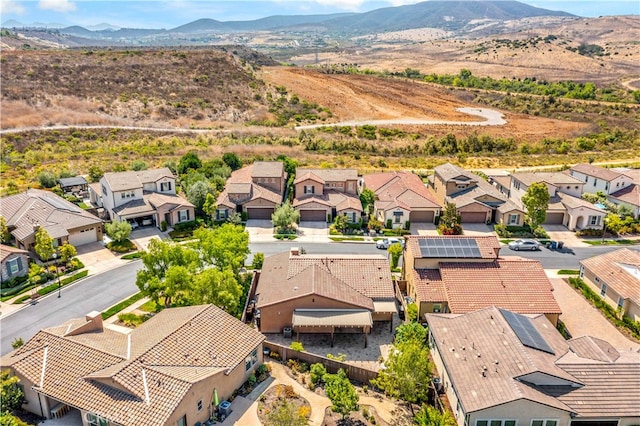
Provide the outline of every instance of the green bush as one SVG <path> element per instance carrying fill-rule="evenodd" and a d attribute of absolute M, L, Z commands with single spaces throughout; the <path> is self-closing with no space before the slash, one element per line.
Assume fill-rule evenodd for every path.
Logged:
<path fill-rule="evenodd" d="M 386 222 L 386 226 L 384 226 L 388 229 L 392 229 L 392 221 L 391 219 L 387 219 Z"/>
<path fill-rule="evenodd" d="M 121 259 L 128 260 L 137 259 L 142 257 L 143 253 L 139 251 L 137 251 L 132 253 L 131 253 L 121 256 Z"/>
<path fill-rule="evenodd" d="M 148 315 L 137 315 L 133 313 L 122 313 L 118 315 L 118 320 L 126 326 L 135 327 L 141 324 L 148 319 Z"/>
<path fill-rule="evenodd" d="M 290 348 L 295 351 L 299 352 L 303 352 L 304 350 L 303 344 L 302 343 L 297 341 L 293 341 L 290 345 Z"/>
<path fill-rule="evenodd" d="M 112 241 L 107 244 L 108 249 L 117 253 L 126 253 L 133 250 L 136 250 L 137 248 L 134 243 L 127 239 L 120 242 Z"/>
<path fill-rule="evenodd" d="M 174 225 L 174 230 L 180 232 L 193 231 L 198 228 L 200 227 L 200 223 L 196 220 L 192 220 L 194 221 L 182 222 Z"/>
<path fill-rule="evenodd" d="M 166 232 L 167 228 L 167 222 L 163 220 L 160 225 L 161 230 L 162 232 Z"/>
<path fill-rule="evenodd" d="M 324 365 L 320 363 L 315 363 L 310 366 L 310 379 L 313 384 L 316 385 L 322 382 L 323 380 L 324 375 L 328 373 Z"/>

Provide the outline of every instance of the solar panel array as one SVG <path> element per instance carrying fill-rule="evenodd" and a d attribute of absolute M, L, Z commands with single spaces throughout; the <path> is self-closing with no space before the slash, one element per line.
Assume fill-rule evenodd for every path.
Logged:
<path fill-rule="evenodd" d="M 475 239 L 471 238 L 427 238 L 418 240 L 419 247 L 423 258 L 477 258 L 481 257 L 480 250 Z"/>
<path fill-rule="evenodd" d="M 520 340 L 523 345 L 535 349 L 555 355 L 555 353 L 535 327 L 529 318 L 519 314 L 504 310 L 500 310 L 505 319 Z"/>

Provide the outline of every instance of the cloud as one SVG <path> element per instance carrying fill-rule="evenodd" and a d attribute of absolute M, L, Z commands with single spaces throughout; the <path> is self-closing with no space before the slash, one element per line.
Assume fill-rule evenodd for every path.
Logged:
<path fill-rule="evenodd" d="M 39 0 L 38 7 L 43 10 L 50 10 L 58 12 L 70 12 L 76 10 L 76 5 L 72 2 L 68 0 Z"/>
<path fill-rule="evenodd" d="M 414 4 L 418 2 L 420 0 L 388 0 L 391 4 L 393 6 L 400 6 Z"/>
<path fill-rule="evenodd" d="M 348 10 L 357 10 L 364 2 L 364 0 L 315 0 L 315 2 L 321 5 L 326 6 L 330 6 Z"/>
<path fill-rule="evenodd" d="M 0 0 L 0 9 L 6 14 L 16 14 L 21 15 L 25 13 L 25 9 L 22 5 L 15 1 L 11 0 Z"/>

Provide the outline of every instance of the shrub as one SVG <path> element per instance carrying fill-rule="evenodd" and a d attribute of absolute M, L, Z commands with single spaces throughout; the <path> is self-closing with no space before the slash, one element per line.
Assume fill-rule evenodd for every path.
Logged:
<path fill-rule="evenodd" d="M 254 254 L 252 265 L 252 269 L 256 270 L 261 269 L 264 261 L 264 254 L 260 252 L 258 252 Z"/>
<path fill-rule="evenodd" d="M 310 375 L 311 383 L 315 385 L 323 382 L 323 378 L 326 373 L 327 375 L 327 371 L 324 365 L 320 363 L 315 363 L 310 366 Z"/>
<path fill-rule="evenodd" d="M 343 353 L 339 353 L 338 355 L 334 355 L 330 353 L 328 353 L 326 357 L 329 359 L 334 360 L 341 362 L 343 362 L 346 360 L 347 356 L 347 355 Z"/>
<path fill-rule="evenodd" d="M 56 176 L 52 172 L 46 171 L 42 171 L 44 172 L 39 173 L 38 178 L 37 176 L 38 181 L 42 187 L 47 188 L 52 188 L 57 185 L 56 184 Z"/>
<path fill-rule="evenodd" d="M 163 220 L 160 225 L 161 230 L 162 232 L 166 232 L 167 228 L 167 222 Z"/>
<path fill-rule="evenodd" d="M 387 219 L 386 224 L 385 228 L 386 227 L 388 229 L 392 229 L 392 221 L 391 219 Z"/>
<path fill-rule="evenodd" d="M 143 323 L 147 319 L 147 315 L 137 315 L 133 313 L 122 313 L 118 315 L 118 320 L 126 326 L 135 327 Z"/>
<path fill-rule="evenodd" d="M 174 229 L 175 231 L 182 232 L 189 231 L 193 231 L 199 227 L 200 225 L 197 220 L 192 220 L 194 221 L 183 222 L 175 224 Z"/>
<path fill-rule="evenodd" d="M 280 360 L 281 358 L 280 354 L 278 352 L 272 351 L 269 353 L 269 357 L 275 360 Z"/>
<path fill-rule="evenodd" d="M 247 381 L 250 386 L 256 385 L 257 379 L 255 374 L 251 374 L 248 378 Z"/>

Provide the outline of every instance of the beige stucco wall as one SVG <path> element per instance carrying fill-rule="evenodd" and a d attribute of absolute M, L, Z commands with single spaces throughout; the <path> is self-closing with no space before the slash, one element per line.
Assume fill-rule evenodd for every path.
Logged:
<path fill-rule="evenodd" d="M 275 208 L 278 204 L 262 198 L 258 198 L 248 202 L 243 205 L 243 209 L 245 212 L 247 207 L 256 207 L 271 208 Z"/>
<path fill-rule="evenodd" d="M 272 189 L 272 190 L 281 194 L 284 192 L 284 186 L 285 178 L 283 173 L 283 177 L 256 177 L 252 178 L 253 182 L 265 187 Z"/>
<path fill-rule="evenodd" d="M 582 280 L 597 294 L 600 295 L 602 286 L 602 284 L 607 284 L 605 278 L 598 276 L 600 283 L 596 282 L 596 274 L 588 268 L 583 268 Z M 640 320 L 640 306 L 633 303 L 627 298 L 622 306 L 626 316 L 636 321 Z M 621 295 L 608 285 L 603 300 L 616 310 L 618 306 L 618 299 Z"/>
<path fill-rule="evenodd" d="M 552 407 L 528 400 L 521 399 L 512 402 L 499 405 L 480 411 L 469 413 L 469 425 L 475 425 L 476 420 L 499 419 L 510 420 L 518 420 L 518 425 L 530 425 L 532 420 L 537 419 L 554 419 L 558 420 L 558 425 L 568 425 L 570 421 L 569 413 Z"/>
<path fill-rule="evenodd" d="M 496 220 L 499 224 L 500 223 L 504 224 L 508 226 L 523 226 L 525 214 L 522 212 L 516 209 L 503 213 L 497 213 Z M 514 223 L 509 223 L 509 216 L 512 214 L 519 214 L 518 222 Z"/>
<path fill-rule="evenodd" d="M 591 210 L 587 208 L 577 208 L 573 209 L 568 209 L 567 212 L 569 217 L 568 221 L 566 225 L 570 231 L 576 230 L 579 223 L 579 229 L 591 228 L 596 229 L 602 229 L 603 225 L 603 220 L 606 214 L 598 211 Z M 599 225 L 591 225 L 589 221 L 589 216 L 599 216 L 601 217 Z M 583 220 L 579 220 L 580 217 Z M 565 220 L 567 219 L 565 216 Z"/>
<path fill-rule="evenodd" d="M 457 410 L 459 400 L 448 373 L 444 366 L 444 363 L 437 347 L 430 336 L 429 341 L 431 349 L 432 358 L 437 372 L 440 378 L 444 390 L 447 396 L 450 406 L 454 413 L 454 416 L 458 425 L 464 426 L 465 415 L 461 410 Z"/>
<path fill-rule="evenodd" d="M 322 195 L 323 191 L 324 185 L 316 181 L 309 179 L 307 179 L 302 181 L 295 184 L 295 196 L 298 198 L 304 197 L 305 195 L 309 195 L 309 193 L 305 194 L 304 189 L 305 186 L 314 186 L 314 195 Z"/>
<path fill-rule="evenodd" d="M 409 210 L 397 207 L 393 209 L 385 211 L 380 209 L 377 213 L 377 219 L 383 223 L 383 226 L 386 226 L 387 219 L 392 221 L 392 228 L 399 228 L 404 227 L 406 221 L 408 221 L 410 216 L 410 212 Z M 404 215 L 400 217 L 400 223 L 395 223 L 394 211 L 402 211 Z"/>

